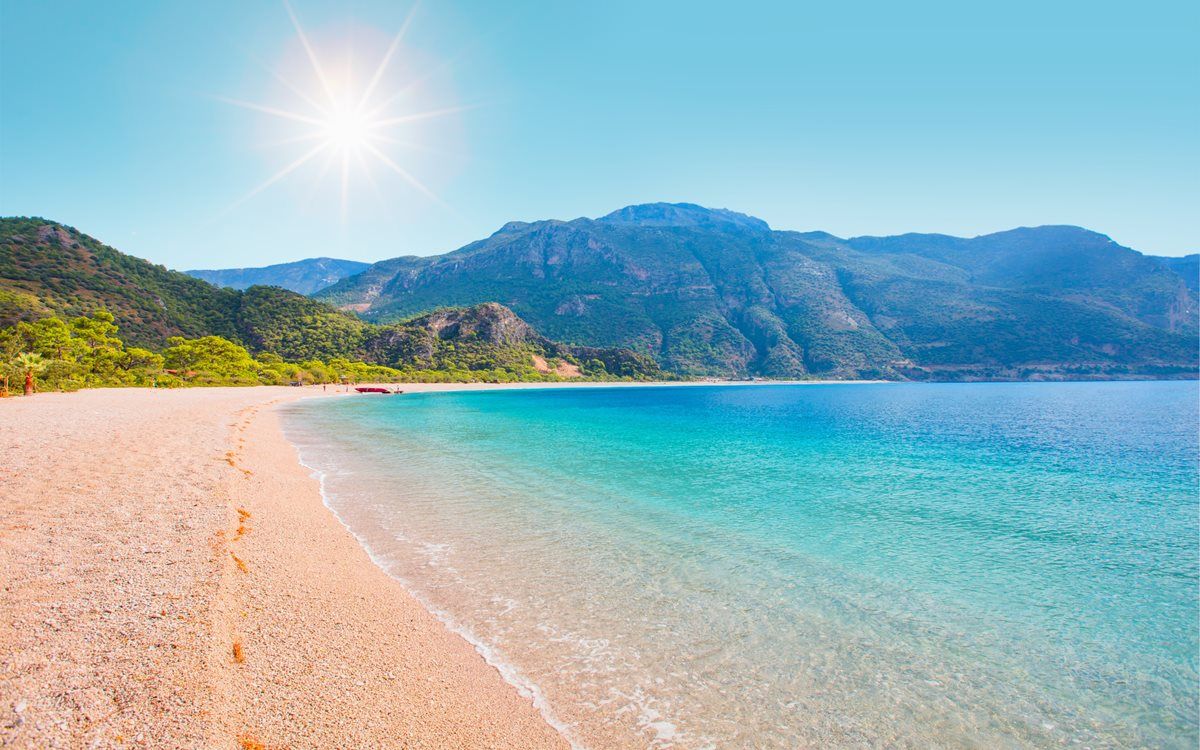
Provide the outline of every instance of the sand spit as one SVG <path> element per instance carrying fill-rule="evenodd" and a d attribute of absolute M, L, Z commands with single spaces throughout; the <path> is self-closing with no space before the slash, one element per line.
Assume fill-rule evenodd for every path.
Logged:
<path fill-rule="evenodd" d="M 322 503 L 317 486 L 279 430 L 273 404 L 322 393 L 321 389 L 230 388 L 165 391 L 117 389 L 0 400 L 0 746 L 17 748 L 138 747 L 168 748 L 514 748 L 567 747 L 563 739 L 466 641 L 451 633 L 375 565 Z"/>

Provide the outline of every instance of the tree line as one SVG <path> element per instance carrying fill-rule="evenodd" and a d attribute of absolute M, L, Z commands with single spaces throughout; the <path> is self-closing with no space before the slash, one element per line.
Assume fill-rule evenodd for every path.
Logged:
<path fill-rule="evenodd" d="M 68 319 L 52 316 L 0 329 L 0 392 L 7 396 L 11 390 L 50 390 L 73 391 L 84 388 L 130 387 L 236 386 L 376 382 L 481 382 L 552 381 L 561 379 L 552 373 L 543 373 L 524 363 L 470 360 L 440 359 L 438 369 L 407 366 L 392 367 L 339 357 L 290 361 L 270 352 L 251 353 L 245 346 L 220 336 L 170 337 L 160 352 L 128 344 L 122 339 L 112 314 L 102 310 Z M 584 374 L 594 379 L 607 379 L 602 366 Z"/>

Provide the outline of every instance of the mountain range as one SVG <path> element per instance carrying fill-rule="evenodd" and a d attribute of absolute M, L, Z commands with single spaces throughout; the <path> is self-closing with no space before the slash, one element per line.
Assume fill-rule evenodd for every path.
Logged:
<path fill-rule="evenodd" d="M 222 287 L 243 290 L 256 285 L 275 286 L 306 295 L 312 294 L 333 284 L 342 279 L 366 270 L 371 264 L 356 261 L 319 257 L 292 262 L 258 267 L 230 269 L 198 269 L 188 270 L 183 273 Z"/>
<path fill-rule="evenodd" d="M 1144 255 L 1095 232 L 1068 226 L 1022 228 L 968 239 L 932 234 L 843 238 L 826 233 L 778 231 L 750 215 L 687 204 L 650 204 L 627 207 L 601 218 L 507 223 L 494 234 L 448 254 L 426 257 L 406 256 L 380 261 L 307 297 L 275 287 L 222 288 L 121 253 L 67 226 L 39 219 L 0 219 L 0 325 L 45 314 L 75 314 L 99 307 L 111 310 L 131 342 L 154 347 L 170 336 L 216 334 L 289 357 L 357 356 L 381 363 L 397 349 L 379 346 L 381 328 L 449 308 L 470 308 L 474 315 L 513 315 L 543 343 L 594 351 L 628 349 L 674 373 L 728 377 L 937 379 L 947 380 L 1127 377 L 1196 377 L 1198 362 L 1197 256 L 1167 259 Z M 354 269 L 327 258 L 214 274 L 238 285 L 255 277 L 281 283 Z M 446 324 L 437 336 L 452 335 L 462 327 Z"/>
<path fill-rule="evenodd" d="M 391 321 L 441 307 L 499 301 L 553 339 L 596 346 L 624 346 L 654 357 L 666 369 L 689 375 L 852 378 L 865 377 L 954 380 L 1196 375 L 1198 355 L 1195 259 L 1154 258 L 1118 244 L 1102 234 L 1073 226 L 1022 228 L 967 239 L 935 234 L 842 238 L 823 232 L 778 231 L 750 215 L 687 204 L 651 204 L 626 207 L 601 218 L 508 223 L 491 236 L 444 255 L 387 259 L 316 293 L 316 297 L 371 320 Z"/>

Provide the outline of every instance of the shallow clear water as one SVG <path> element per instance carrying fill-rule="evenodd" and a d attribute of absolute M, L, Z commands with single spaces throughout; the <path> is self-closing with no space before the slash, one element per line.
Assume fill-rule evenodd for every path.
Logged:
<path fill-rule="evenodd" d="M 439 394 L 310 401 L 291 406 L 284 421 L 306 464 L 322 472 L 327 501 L 385 568 L 522 684 L 579 745 L 647 747 L 949 746 L 962 747 L 1196 747 L 1199 741 L 1200 527 L 1197 383 L 1144 383 L 843 385 L 578 389 Z"/>

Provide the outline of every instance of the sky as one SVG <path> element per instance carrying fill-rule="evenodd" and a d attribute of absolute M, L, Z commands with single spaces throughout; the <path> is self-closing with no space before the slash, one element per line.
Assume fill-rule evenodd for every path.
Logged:
<path fill-rule="evenodd" d="M 508 221 L 599 216 L 629 204 L 658 201 L 691 202 L 753 214 L 779 229 L 822 230 L 841 236 L 927 231 L 969 236 L 1020 226 L 1075 223 L 1147 253 L 1177 255 L 1200 250 L 1200 55 L 1200 2 L 1012 2 L 711 2 L 410 0 L 212 0 L 171 3 L 0 0 L 0 215 L 35 215 L 67 223 L 124 251 L 178 269 L 256 266 L 321 255 L 367 260 L 445 252 L 490 234 Z M 375 72 L 402 27 L 404 32 L 377 78 Z"/>

